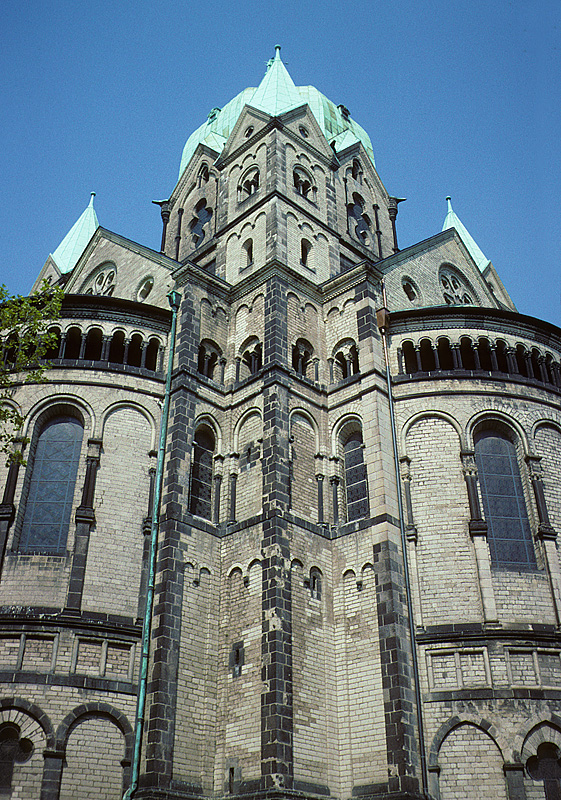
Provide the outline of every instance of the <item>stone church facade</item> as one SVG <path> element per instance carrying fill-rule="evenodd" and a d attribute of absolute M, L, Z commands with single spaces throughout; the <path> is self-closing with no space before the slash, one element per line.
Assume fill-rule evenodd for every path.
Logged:
<path fill-rule="evenodd" d="M 399 250 L 396 221 L 400 199 L 389 195 L 375 169 L 371 141 L 344 106 L 336 106 L 312 87 L 295 87 L 277 51 L 259 87 L 246 89 L 195 131 L 186 144 L 177 186 L 161 206 L 163 233 L 160 253 L 98 226 L 92 202 L 37 278 L 64 284 L 65 297 L 47 383 L 17 386 L 13 399 L 25 417 L 27 467 L 2 467 L 3 500 L 0 509 L 0 797 L 118 800 L 130 783 L 159 435 L 173 318 L 166 295 L 174 289 L 181 297 L 175 342 L 140 774 L 133 797 L 186 800 L 203 797 L 396 798 L 550 800 L 561 792 L 561 576 L 556 534 L 561 526 L 561 330 L 517 312 L 497 273 L 450 208 L 443 232 Z"/>

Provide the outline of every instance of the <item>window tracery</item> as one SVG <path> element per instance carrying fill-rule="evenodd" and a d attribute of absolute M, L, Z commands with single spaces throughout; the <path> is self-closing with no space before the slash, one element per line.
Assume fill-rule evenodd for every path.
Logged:
<path fill-rule="evenodd" d="M 449 305 L 466 304 L 471 304 L 474 302 L 472 298 L 472 291 L 463 277 L 457 272 L 447 267 L 441 267 L 439 274 L 439 279 L 445 302 Z"/>
<path fill-rule="evenodd" d="M 107 264 L 101 268 L 91 277 L 87 281 L 82 291 L 87 295 L 102 296 L 112 296 L 115 288 L 116 270 L 114 264 Z"/>

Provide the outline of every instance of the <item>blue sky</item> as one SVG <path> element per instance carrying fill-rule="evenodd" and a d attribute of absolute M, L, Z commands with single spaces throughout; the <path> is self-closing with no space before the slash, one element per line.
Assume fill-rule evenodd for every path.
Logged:
<path fill-rule="evenodd" d="M 337 103 L 344 103 L 372 138 L 378 171 L 390 194 L 408 198 L 400 207 L 398 223 L 399 244 L 404 247 L 439 232 L 446 212 L 445 196 L 451 194 L 455 211 L 496 267 L 520 312 L 561 324 L 560 213 L 561 70 L 559 48 L 561 17 L 558 2 L 488 2 L 355 0 L 346 2 L 284 0 L 189 3 L 176 0 L 80 3 L 75 0 L 4 0 L 1 63 L 3 89 L 0 161 L 0 279 L 13 292 L 26 293 L 43 264 L 84 209 L 93 189 L 100 225 L 158 250 L 162 224 L 152 200 L 168 197 L 176 181 L 182 148 L 189 134 L 204 121 L 212 106 L 220 107 L 246 86 L 257 86 L 277 43 L 282 45 L 282 56 L 296 85 L 312 84 Z"/>

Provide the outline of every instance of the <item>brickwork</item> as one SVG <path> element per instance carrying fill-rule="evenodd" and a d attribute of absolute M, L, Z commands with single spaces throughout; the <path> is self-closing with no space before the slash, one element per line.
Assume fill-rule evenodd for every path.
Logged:
<path fill-rule="evenodd" d="M 149 456 L 153 439 L 149 421 L 137 409 L 123 408 L 114 411 L 106 420 L 103 432 L 103 451 L 97 476 L 95 504 L 97 525 L 91 534 L 84 588 L 83 609 L 136 616 L 143 546 L 142 523 L 148 513 L 149 471 L 154 462 Z M 122 473 L 122 480 L 116 484 L 114 475 Z M 128 587 L 128 597 L 124 594 L 123 587 Z M 127 552 L 127 559 L 122 558 L 122 552 Z"/>
<path fill-rule="evenodd" d="M 419 537 L 417 549 L 421 584 L 421 602 L 424 619 L 432 624 L 440 624 L 460 618 L 466 621 L 481 619 L 481 607 L 478 595 L 475 559 L 467 528 L 469 516 L 466 490 L 459 459 L 459 442 L 456 432 L 447 422 L 433 417 L 419 421 L 409 429 L 407 437 L 407 452 L 411 459 L 411 491 L 417 529 Z M 433 454 L 439 452 L 439 459 L 435 462 Z M 430 575 L 430 582 L 425 576 Z"/>

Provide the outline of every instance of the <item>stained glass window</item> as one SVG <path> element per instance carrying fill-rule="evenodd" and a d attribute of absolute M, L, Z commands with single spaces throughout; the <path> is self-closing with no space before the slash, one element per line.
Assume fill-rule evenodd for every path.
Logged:
<path fill-rule="evenodd" d="M 492 564 L 498 567 L 517 569 L 532 569 L 536 567 L 536 561 L 515 445 L 508 439 L 493 431 L 487 431 L 478 436 L 475 443 L 475 451 L 484 510 L 488 528 L 488 539 Z"/>
<path fill-rule="evenodd" d="M 26 552 L 62 553 L 65 549 L 70 522 L 84 428 L 76 418 L 66 416 L 51 420 L 44 426 L 39 435 L 32 463 L 32 471 L 19 545 L 19 551 Z"/>
<path fill-rule="evenodd" d="M 345 481 L 347 505 L 347 521 L 351 521 L 368 516 L 369 511 L 367 487 L 367 479 L 366 466 L 364 462 L 362 434 L 358 431 L 351 434 L 345 441 L 344 448 Z"/>

